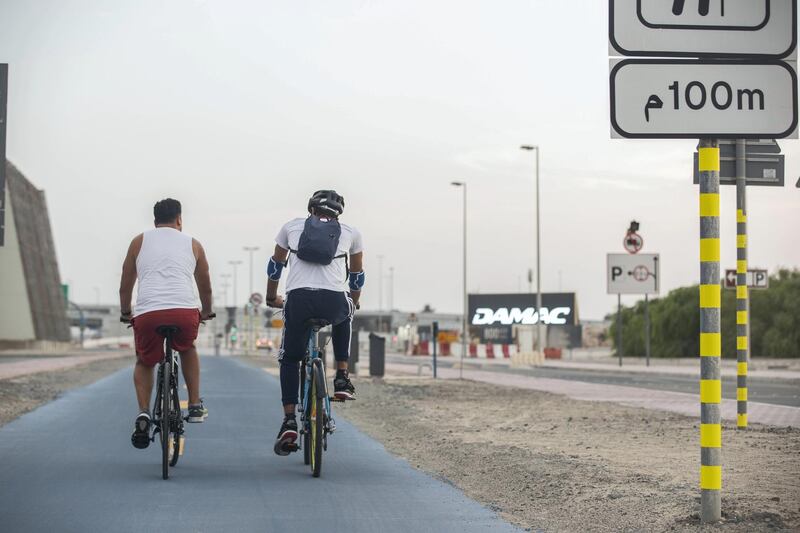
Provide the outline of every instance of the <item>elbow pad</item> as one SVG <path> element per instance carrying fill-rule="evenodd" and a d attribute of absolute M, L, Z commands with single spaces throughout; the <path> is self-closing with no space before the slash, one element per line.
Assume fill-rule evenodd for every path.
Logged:
<path fill-rule="evenodd" d="M 360 291 L 365 283 L 365 275 L 363 271 L 361 272 L 349 272 L 349 288 L 353 291 Z"/>
<path fill-rule="evenodd" d="M 285 264 L 278 262 L 272 257 L 269 260 L 267 267 L 267 275 L 270 280 L 275 281 L 279 281 Z"/>

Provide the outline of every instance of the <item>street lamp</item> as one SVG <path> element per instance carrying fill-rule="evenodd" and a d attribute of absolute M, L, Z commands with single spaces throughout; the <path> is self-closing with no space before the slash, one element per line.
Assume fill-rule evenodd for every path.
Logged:
<path fill-rule="evenodd" d="M 468 316 L 467 271 L 467 183 L 462 181 L 452 181 L 450 185 L 463 188 L 463 279 L 463 306 L 462 329 L 462 344 L 460 365 L 459 372 L 459 378 L 463 379 L 463 363 L 467 347 L 467 341 L 468 333 L 467 324 Z"/>
<path fill-rule="evenodd" d="M 256 314 L 257 305 L 251 303 L 251 312 L 248 318 L 248 325 L 247 350 L 251 349 L 255 344 L 255 340 L 254 336 L 255 330 L 253 322 Z M 249 284 L 248 303 L 254 293 L 253 290 L 253 253 L 260 248 L 257 246 L 244 246 L 243 250 L 249 253 Z"/>
<path fill-rule="evenodd" d="M 238 295 L 237 290 L 237 267 L 243 262 L 240 260 L 233 260 L 227 262 L 233 266 L 233 306 L 237 308 L 237 299 Z"/>
<path fill-rule="evenodd" d="M 229 306 L 228 293 L 228 288 L 230 285 L 227 280 L 231 278 L 231 274 L 224 273 L 219 275 L 223 280 L 222 284 L 224 292 L 224 306 L 227 307 Z"/>
<path fill-rule="evenodd" d="M 536 176 L 536 180 L 535 184 L 536 188 L 536 279 L 537 286 L 536 295 L 537 317 L 537 346 L 540 352 L 543 353 L 543 343 L 544 338 L 543 331 L 543 324 L 541 314 L 542 307 L 541 278 L 540 245 L 541 241 L 540 222 L 540 196 L 539 173 L 539 161 L 540 149 L 538 145 L 521 145 L 520 149 L 529 151 L 536 150 L 536 161 L 535 166 Z"/>
<path fill-rule="evenodd" d="M 249 295 L 253 295 L 253 253 L 261 248 L 257 246 L 244 246 L 243 249 L 244 251 L 249 252 Z"/>
<path fill-rule="evenodd" d="M 390 314 L 394 308 L 394 267 L 390 267 L 389 270 L 389 295 L 388 293 L 389 310 Z"/>

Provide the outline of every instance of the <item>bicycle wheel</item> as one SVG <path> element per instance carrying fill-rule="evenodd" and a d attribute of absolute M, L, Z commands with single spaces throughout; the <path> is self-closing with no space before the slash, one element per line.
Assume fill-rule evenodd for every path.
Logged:
<path fill-rule="evenodd" d="M 312 373 L 312 384 L 309 398 L 310 410 L 309 414 L 310 430 L 310 452 L 309 450 L 311 468 L 313 477 L 319 477 L 321 472 L 324 426 L 324 407 L 322 395 L 324 392 L 324 385 L 321 368 L 315 364 Z"/>
<path fill-rule="evenodd" d="M 161 420 L 160 429 L 162 449 L 162 477 L 165 481 L 169 476 L 168 472 L 170 459 L 169 455 L 170 445 L 170 428 L 171 412 L 170 405 L 171 401 L 170 386 L 170 379 L 172 372 L 171 357 L 172 359 L 171 349 L 168 348 L 165 355 L 165 360 L 163 367 L 161 390 Z"/>
<path fill-rule="evenodd" d="M 300 400 L 299 404 L 303 410 L 303 414 L 301 418 L 302 426 L 302 444 L 304 465 L 310 465 L 310 432 L 307 424 L 309 409 L 305 401 L 304 391 L 306 372 L 306 362 L 303 360 L 300 371 L 300 388 L 299 390 Z"/>
<path fill-rule="evenodd" d="M 178 377 L 175 372 L 172 379 L 171 394 L 170 424 L 169 445 L 169 453 L 170 457 L 169 466 L 173 467 L 177 464 L 180 454 L 181 429 L 182 423 L 182 415 L 178 392 Z"/>

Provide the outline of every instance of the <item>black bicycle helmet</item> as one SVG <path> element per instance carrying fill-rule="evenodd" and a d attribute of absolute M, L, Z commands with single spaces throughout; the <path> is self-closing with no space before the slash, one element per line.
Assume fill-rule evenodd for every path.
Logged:
<path fill-rule="evenodd" d="M 344 198 L 338 194 L 335 190 L 318 190 L 312 195 L 308 202 L 308 212 L 311 213 L 313 207 L 320 214 L 334 217 L 338 217 L 343 213 L 345 204 Z"/>

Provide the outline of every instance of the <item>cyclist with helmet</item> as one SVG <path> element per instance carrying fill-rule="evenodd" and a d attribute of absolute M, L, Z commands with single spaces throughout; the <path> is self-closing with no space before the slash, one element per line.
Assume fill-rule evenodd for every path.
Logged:
<path fill-rule="evenodd" d="M 284 308 L 284 326 L 282 344 L 279 352 L 280 374 L 284 418 L 273 451 L 282 456 L 289 455 L 298 436 L 298 429 L 295 412 L 300 382 L 299 364 L 306 353 L 309 331 L 305 323 L 311 318 L 325 319 L 332 324 L 332 342 L 336 365 L 336 375 L 334 379 L 334 397 L 343 400 L 355 400 L 355 391 L 347 371 L 352 332 L 351 321 L 358 304 L 364 282 L 362 237 L 358 229 L 338 221 L 345 205 L 344 198 L 332 190 L 319 190 L 308 200 L 308 217 L 291 220 L 281 228 L 276 238 L 276 245 L 267 267 L 268 280 L 266 302 L 271 307 Z M 284 267 L 288 267 L 285 299 L 278 295 L 278 285 Z"/>

